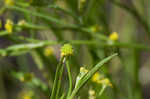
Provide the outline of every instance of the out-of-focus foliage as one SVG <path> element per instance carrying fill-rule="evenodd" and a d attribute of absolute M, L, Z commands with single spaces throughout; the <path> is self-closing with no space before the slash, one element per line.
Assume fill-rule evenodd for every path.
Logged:
<path fill-rule="evenodd" d="M 150 53 L 150 22 L 149 18 L 150 14 L 150 0 L 0 0 L 0 75 L 0 98 L 5 99 L 149 99 L 148 92 L 149 92 L 150 80 L 148 76 L 150 72 L 149 64 L 150 66 Z"/>

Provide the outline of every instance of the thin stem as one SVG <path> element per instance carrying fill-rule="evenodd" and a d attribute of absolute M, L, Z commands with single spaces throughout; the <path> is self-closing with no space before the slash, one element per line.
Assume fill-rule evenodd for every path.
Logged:
<path fill-rule="evenodd" d="M 32 29 L 48 29 L 48 27 L 39 25 L 31 24 L 33 23 L 27 23 L 27 22 L 22 26 L 24 27 Z"/>
<path fill-rule="evenodd" d="M 65 22 L 59 20 L 53 17 L 40 13 L 28 10 L 27 9 L 16 6 L 7 6 L 8 9 L 12 9 L 15 10 L 29 14 L 34 16 L 38 16 L 39 17 L 47 20 L 55 23 L 61 25 L 65 25 Z"/>
<path fill-rule="evenodd" d="M 71 95 L 72 89 L 72 79 L 71 72 L 69 64 L 69 60 L 67 60 L 66 63 L 66 65 L 68 73 L 69 83 L 69 87 L 68 91 L 67 98 Z"/>
<path fill-rule="evenodd" d="M 86 28 L 80 28 L 81 31 L 86 32 L 97 38 L 99 38 L 101 40 L 109 40 L 109 38 L 101 33 L 96 33 L 91 31 L 90 29 Z"/>
<path fill-rule="evenodd" d="M 65 42 L 67 41 L 60 41 L 62 42 L 54 41 L 46 41 L 48 40 L 41 41 L 29 38 L 20 37 L 16 37 L 14 36 L 12 37 L 16 40 L 25 40 L 32 43 L 27 44 L 23 44 L 15 45 L 9 47 L 5 49 L 0 49 L 1 51 L 0 50 L 0 55 L 3 55 L 5 53 L 10 55 L 11 57 L 12 55 L 12 53 L 16 51 L 17 50 L 19 50 L 15 53 L 18 55 L 19 55 L 19 53 L 23 54 L 20 52 L 18 51 L 23 49 L 24 49 L 25 52 L 23 53 L 28 52 L 34 49 L 43 47 L 49 45 L 55 45 L 60 44 Z M 133 49 L 133 48 L 137 49 L 142 50 L 150 51 L 150 46 L 144 44 L 128 43 L 114 42 L 111 44 L 110 44 L 106 42 L 99 42 L 95 40 L 72 40 L 68 41 L 68 42 L 74 45 L 98 45 L 106 47 L 116 47 L 125 48 L 129 48 Z"/>
<path fill-rule="evenodd" d="M 108 39 L 105 35 L 99 34 L 95 34 L 95 33 L 90 31 L 90 29 L 84 28 L 82 28 L 78 25 L 73 24 L 69 24 L 63 21 L 57 19 L 53 17 L 40 13 L 31 11 L 24 8 L 19 7 L 15 6 L 9 6 L 6 8 L 16 10 L 22 12 L 32 15 L 37 16 L 41 18 L 45 19 L 51 22 L 53 22 L 59 25 L 63 25 L 61 26 L 66 27 L 71 29 L 75 29 L 85 32 L 90 33 L 88 34 L 95 36 L 93 35 L 97 36 L 103 40 L 107 40 Z"/>
<path fill-rule="evenodd" d="M 55 79 L 54 82 L 52 91 L 50 99 L 55 99 L 56 93 L 58 86 L 57 87 L 58 83 L 60 74 L 60 70 L 62 66 L 64 61 L 64 57 L 63 56 L 60 60 L 60 61 L 56 69 Z"/>
<path fill-rule="evenodd" d="M 61 97 L 60 98 L 60 99 L 64 99 L 65 95 L 65 93 L 63 93 Z"/>
<path fill-rule="evenodd" d="M 139 79 L 139 74 L 140 60 L 140 54 L 139 53 L 141 52 L 135 49 L 133 53 L 134 55 L 133 54 L 134 58 L 134 67 L 135 65 L 134 72 L 134 79 L 135 77 L 134 82 L 134 86 L 135 84 L 134 89 L 134 93 L 138 95 L 136 95 L 137 97 L 135 98 L 139 99 L 143 99 L 142 98 L 141 85 Z"/>
<path fill-rule="evenodd" d="M 102 95 L 104 91 L 107 86 L 105 85 L 103 85 L 101 91 L 100 89 L 99 96 L 101 96 Z"/>
<path fill-rule="evenodd" d="M 56 99 L 58 99 L 60 90 L 61 85 L 61 81 L 63 70 L 64 66 L 62 66 L 60 70 L 60 74 L 58 82 L 56 95 Z"/>
<path fill-rule="evenodd" d="M 74 14 L 71 10 L 62 8 L 56 5 L 50 5 L 47 7 L 51 8 L 55 8 L 53 9 L 59 10 L 71 16 L 76 20 L 79 21 L 80 20 L 77 15 Z"/>

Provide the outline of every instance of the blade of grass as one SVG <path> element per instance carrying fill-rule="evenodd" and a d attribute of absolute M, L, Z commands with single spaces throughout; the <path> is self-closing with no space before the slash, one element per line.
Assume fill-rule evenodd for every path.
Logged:
<path fill-rule="evenodd" d="M 99 70 L 97 69 L 100 69 L 102 65 L 103 65 L 114 57 L 118 55 L 117 53 L 114 54 L 106 58 L 101 61 L 95 66 L 93 66 L 95 67 L 90 70 L 92 71 L 90 71 L 81 79 L 76 87 L 73 91 L 71 95 L 68 99 L 73 99 L 73 98 L 77 93 L 82 86 L 91 78 L 94 74 L 95 73 Z"/>

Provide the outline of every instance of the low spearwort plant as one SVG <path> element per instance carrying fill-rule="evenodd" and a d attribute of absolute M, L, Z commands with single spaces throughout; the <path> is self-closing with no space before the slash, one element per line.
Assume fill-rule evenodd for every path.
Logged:
<path fill-rule="evenodd" d="M 148 8 L 150 1 L 148 0 L 0 0 L 0 99 L 148 99 L 144 97 L 145 88 L 150 82 L 148 75 L 150 71 L 148 67 L 150 58 L 149 51 L 150 53 L 150 45 L 148 44 L 150 39 L 150 29 L 148 16 L 150 15 L 150 9 Z M 142 52 L 147 53 L 149 54 L 143 54 Z"/>

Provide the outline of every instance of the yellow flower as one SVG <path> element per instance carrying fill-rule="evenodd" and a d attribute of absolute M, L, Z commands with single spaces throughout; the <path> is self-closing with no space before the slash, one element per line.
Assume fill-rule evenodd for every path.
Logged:
<path fill-rule="evenodd" d="M 64 44 L 64 45 L 61 49 L 61 57 L 72 55 L 73 55 L 73 50 L 72 45 L 68 44 Z"/>
<path fill-rule="evenodd" d="M 47 56 L 48 56 L 52 55 L 54 51 L 52 47 L 48 46 L 50 47 L 46 47 L 44 51 L 44 55 Z"/>
<path fill-rule="evenodd" d="M 97 72 L 93 75 L 92 80 L 93 82 L 107 86 L 113 87 L 112 86 L 112 84 L 108 78 L 104 78 L 102 74 L 101 76 L 101 74 Z"/>
<path fill-rule="evenodd" d="M 103 85 L 112 87 L 112 84 L 108 78 L 105 78 L 98 81 L 99 84 L 103 84 Z"/>
<path fill-rule="evenodd" d="M 10 6 L 14 5 L 14 0 L 5 0 L 5 4 Z"/>
<path fill-rule="evenodd" d="M 93 75 L 92 80 L 94 82 L 98 82 L 100 78 L 100 73 L 97 72 Z"/>
<path fill-rule="evenodd" d="M 5 26 L 5 28 L 8 33 L 12 33 L 13 29 L 13 22 L 11 20 L 7 19 Z"/>
<path fill-rule="evenodd" d="M 92 89 L 90 89 L 88 93 L 89 93 L 89 99 L 96 99 L 95 94 L 96 94 L 94 90 Z"/>
<path fill-rule="evenodd" d="M 83 67 L 80 68 L 80 73 L 83 73 L 85 74 L 89 71 Z"/>
<path fill-rule="evenodd" d="M 19 26 L 24 26 L 26 22 L 25 20 L 20 20 L 18 23 Z"/>
<path fill-rule="evenodd" d="M 83 78 L 88 72 L 88 70 L 86 68 L 82 67 L 80 67 L 80 72 L 76 79 L 76 81 L 75 88 L 76 86 L 80 80 L 81 78 L 82 80 L 82 76 Z"/>
<path fill-rule="evenodd" d="M 109 39 L 114 41 L 118 40 L 119 37 L 118 36 L 117 32 L 114 32 L 109 35 Z"/>
<path fill-rule="evenodd" d="M 92 89 L 90 89 L 88 93 L 89 93 L 90 97 L 91 96 L 95 95 L 95 91 Z"/>

